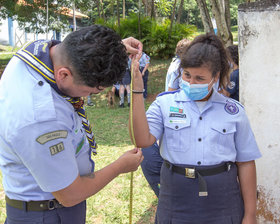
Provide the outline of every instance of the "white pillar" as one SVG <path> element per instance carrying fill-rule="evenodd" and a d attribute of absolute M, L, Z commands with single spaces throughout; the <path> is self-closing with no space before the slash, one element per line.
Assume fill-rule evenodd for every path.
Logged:
<path fill-rule="evenodd" d="M 275 1 L 265 1 L 241 4 L 238 9 L 239 41 L 240 93 L 240 102 L 244 105 L 253 129 L 259 147 L 260 147 L 263 157 L 256 161 L 257 167 L 257 176 L 259 196 L 258 203 L 258 216 L 261 223 L 270 224 L 280 223 L 280 4 Z"/>

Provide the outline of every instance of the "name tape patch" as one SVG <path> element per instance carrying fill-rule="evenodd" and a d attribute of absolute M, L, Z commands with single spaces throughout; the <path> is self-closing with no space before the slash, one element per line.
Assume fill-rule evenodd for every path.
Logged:
<path fill-rule="evenodd" d="M 176 113 L 170 113 L 169 116 L 170 117 L 182 118 L 186 118 L 186 114 Z"/>
<path fill-rule="evenodd" d="M 36 141 L 41 144 L 44 144 L 49 141 L 60 138 L 66 138 L 68 134 L 69 133 L 65 130 L 57 130 L 59 131 L 50 132 L 42 135 L 37 138 Z"/>

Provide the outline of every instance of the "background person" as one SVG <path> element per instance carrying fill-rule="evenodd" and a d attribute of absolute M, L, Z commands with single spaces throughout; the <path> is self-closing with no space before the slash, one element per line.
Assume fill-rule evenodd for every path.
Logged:
<path fill-rule="evenodd" d="M 91 99 L 91 95 L 87 96 L 87 105 L 90 106 L 94 106 L 94 105 Z"/>
<path fill-rule="evenodd" d="M 227 95 L 232 98 L 238 101 L 239 101 L 239 61 L 238 46 L 236 45 L 232 45 L 227 47 L 227 50 L 230 56 L 230 64 L 233 71 L 232 72 L 230 75 L 230 82 L 226 90 L 228 93 Z"/>
<path fill-rule="evenodd" d="M 120 98 L 120 102 L 119 107 L 124 108 L 124 104 L 125 90 L 126 90 L 127 99 L 128 105 L 129 108 L 130 104 L 130 89 L 131 75 L 130 68 L 131 60 L 129 56 L 128 59 L 128 66 L 127 66 L 125 74 L 121 82 L 120 83 L 119 94 Z"/>
<path fill-rule="evenodd" d="M 86 118 L 80 97 L 85 97 L 91 94 L 97 94 L 105 88 L 122 79 L 127 63 L 127 51 L 133 54 L 141 54 L 142 44 L 134 38 L 121 39 L 115 32 L 108 28 L 98 25 L 94 25 L 71 33 L 61 42 L 57 41 L 39 40 L 25 45 L 9 62 L 0 81 L 0 123 L 0 166 L 3 177 L 3 185 L 6 196 L 6 224 L 25 223 L 50 223 L 54 224 L 85 223 L 86 211 L 86 199 L 99 191 L 112 180 L 120 174 L 136 170 L 143 158 L 141 150 L 133 149 L 124 153 L 121 157 L 104 168 L 94 172 L 94 162 L 91 158 L 91 154 L 96 152 L 96 143 L 89 124 Z"/>
<path fill-rule="evenodd" d="M 191 42 L 191 41 L 185 38 L 184 38 L 177 43 L 175 51 L 175 56 L 172 60 L 167 72 L 165 86 L 165 91 L 172 91 L 176 90 L 180 88 L 181 78 L 179 78 L 180 74 L 179 73 L 179 68 L 181 60 L 180 59 L 181 55 Z"/>
<path fill-rule="evenodd" d="M 137 146 L 144 147 L 152 145 L 156 140 L 160 140 L 160 153 L 164 161 L 161 171 L 159 200 L 157 210 L 157 223 L 179 223 L 188 222 L 196 224 L 205 223 L 223 224 L 228 222 L 256 224 L 256 170 L 254 160 L 261 157 L 260 153 L 243 106 L 217 92 L 213 87 L 219 79 L 219 85 L 224 87 L 229 73 L 229 66 L 226 52 L 220 39 L 215 34 L 207 34 L 196 37 L 189 46 L 181 59 L 180 67 L 183 71 L 181 88 L 177 91 L 161 93 L 151 105 L 146 114 L 143 100 L 140 93 L 143 88 L 141 76 L 137 70 L 137 56 L 134 64 L 133 117 L 129 117 L 133 120 L 134 134 Z"/>
<path fill-rule="evenodd" d="M 139 61 L 139 68 L 142 75 L 143 82 L 144 86 L 144 92 L 143 96 L 145 100 L 146 99 L 148 94 L 147 93 L 147 89 L 149 72 L 148 68 L 150 63 L 150 58 L 146 53 L 142 52 L 142 55 Z"/>

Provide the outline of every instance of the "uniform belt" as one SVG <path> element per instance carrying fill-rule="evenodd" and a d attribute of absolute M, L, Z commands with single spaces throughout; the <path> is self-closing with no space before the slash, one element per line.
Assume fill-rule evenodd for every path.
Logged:
<path fill-rule="evenodd" d="M 167 168 L 172 170 L 174 172 L 183 175 L 188 178 L 198 178 L 199 184 L 199 196 L 206 196 L 208 195 L 207 188 L 207 184 L 203 177 L 204 176 L 209 176 L 214 175 L 227 171 L 229 171 L 233 162 L 226 162 L 214 167 L 208 168 L 203 169 L 195 167 L 187 168 L 182 167 L 174 165 L 169 162 L 165 160 L 164 162 Z"/>
<path fill-rule="evenodd" d="M 40 201 L 27 201 L 29 202 L 24 201 L 11 199 L 6 196 L 5 197 L 6 203 L 12 207 L 22 210 L 29 211 L 46 211 L 64 207 L 62 204 L 61 204 L 55 199 Z"/>

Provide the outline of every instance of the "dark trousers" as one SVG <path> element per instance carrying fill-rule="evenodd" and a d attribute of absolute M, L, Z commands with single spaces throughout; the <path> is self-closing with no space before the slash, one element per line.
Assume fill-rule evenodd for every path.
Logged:
<path fill-rule="evenodd" d="M 199 189 L 198 178 L 193 179 L 174 172 L 163 164 L 161 171 L 161 184 L 159 200 L 157 210 L 157 218 L 156 223 L 161 224 L 241 224 L 243 216 L 243 201 L 241 195 L 239 184 L 237 180 L 237 168 L 235 164 L 232 165 L 230 171 L 226 171 L 212 176 L 205 176 L 204 178 L 207 184 L 208 190 L 208 196 L 204 197 L 198 196 Z"/>
<path fill-rule="evenodd" d="M 146 100 L 147 97 L 147 90 L 148 86 L 147 88 L 148 80 L 149 72 L 150 71 L 146 70 L 143 77 L 142 76 L 143 80 L 144 88 L 145 90 L 143 95 Z M 140 71 L 142 72 L 144 68 L 145 67 L 140 67 Z"/>
<path fill-rule="evenodd" d="M 85 224 L 86 218 L 86 201 L 85 201 L 72 207 L 68 207 L 60 208 L 48 211 L 37 212 L 33 211 L 26 211 L 11 207 L 7 203 L 6 206 L 7 217 L 5 223 L 6 224 L 73 224 Z"/>
<path fill-rule="evenodd" d="M 158 198 L 159 194 L 160 186 L 160 172 L 163 161 L 162 157 L 160 155 L 159 151 L 159 147 L 156 142 L 155 144 L 147 148 L 143 148 L 142 151 L 144 158 L 143 162 L 142 160 L 141 166 L 143 173 L 150 186 Z"/>

